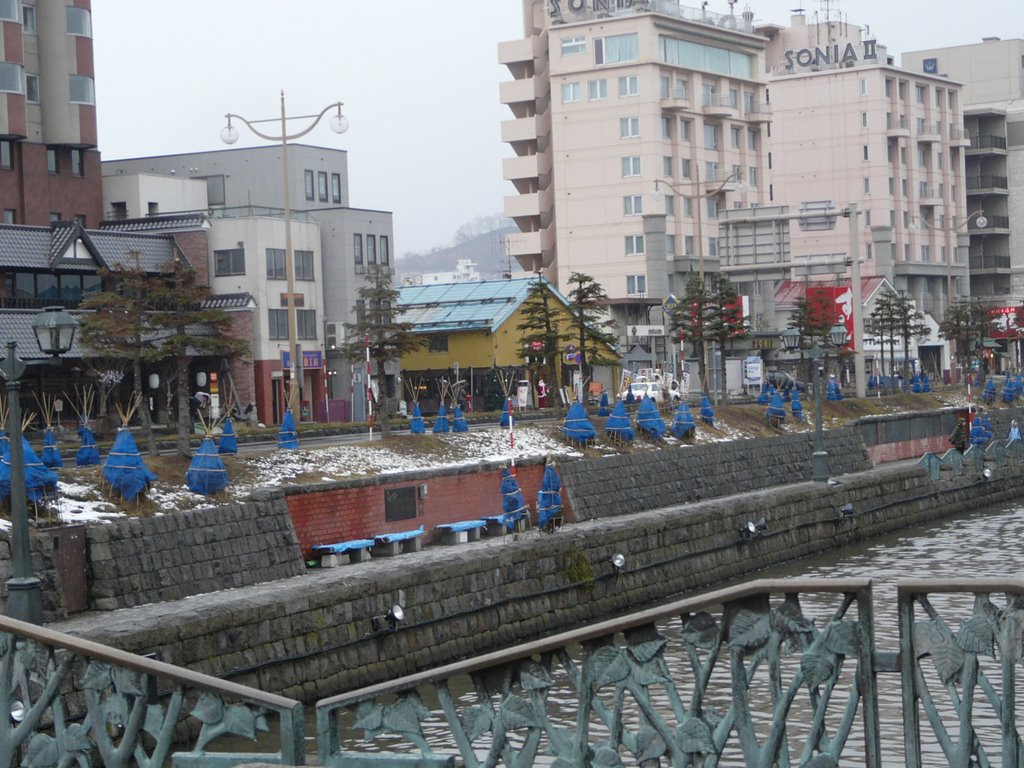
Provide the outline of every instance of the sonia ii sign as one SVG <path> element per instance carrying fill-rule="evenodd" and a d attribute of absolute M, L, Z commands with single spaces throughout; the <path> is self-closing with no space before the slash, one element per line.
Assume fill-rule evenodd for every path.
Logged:
<path fill-rule="evenodd" d="M 876 40 L 866 40 L 861 43 L 862 49 L 859 54 L 853 43 L 847 43 L 845 47 L 839 44 L 827 45 L 823 47 L 808 48 L 795 50 L 787 50 L 784 55 L 787 69 L 815 67 L 850 66 L 859 60 L 877 60 L 876 45 Z"/>

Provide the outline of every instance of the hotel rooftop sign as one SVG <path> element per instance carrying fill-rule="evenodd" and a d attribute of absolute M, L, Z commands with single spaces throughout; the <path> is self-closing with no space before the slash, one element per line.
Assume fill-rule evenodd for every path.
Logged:
<path fill-rule="evenodd" d="M 866 40 L 861 43 L 861 49 L 859 53 L 853 43 L 847 43 L 845 47 L 840 44 L 827 45 L 823 47 L 808 48 L 795 50 L 788 50 L 784 53 L 786 70 L 793 70 L 799 68 L 830 68 L 846 66 L 852 66 L 860 60 L 877 61 L 876 40 Z"/>
<path fill-rule="evenodd" d="M 550 18 L 563 19 L 565 11 L 577 15 L 587 13 L 611 13 L 615 10 L 634 7 L 634 0 L 548 0 Z"/>

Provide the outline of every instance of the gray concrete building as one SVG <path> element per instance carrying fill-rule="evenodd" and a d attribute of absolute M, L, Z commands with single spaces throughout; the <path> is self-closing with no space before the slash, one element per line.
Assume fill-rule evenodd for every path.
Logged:
<path fill-rule="evenodd" d="M 361 420 L 365 417 L 365 380 L 352 387 L 354 368 L 337 353 L 344 340 L 343 322 L 354 322 L 357 293 L 367 276 L 379 270 L 393 271 L 394 243 L 392 212 L 349 207 L 347 151 L 301 144 L 288 144 L 289 203 L 297 219 L 311 219 L 320 225 L 322 272 L 317 281 L 321 297 L 325 368 L 329 400 L 349 403 L 330 413 L 332 420 L 340 417 Z M 140 174 L 153 174 L 205 181 L 209 211 L 215 217 L 228 213 L 257 216 L 280 215 L 284 205 L 281 146 L 265 146 L 106 161 L 103 165 L 104 176 Z M 107 219 L 160 215 L 175 212 L 167 209 L 165 200 L 109 200 L 105 201 Z"/>

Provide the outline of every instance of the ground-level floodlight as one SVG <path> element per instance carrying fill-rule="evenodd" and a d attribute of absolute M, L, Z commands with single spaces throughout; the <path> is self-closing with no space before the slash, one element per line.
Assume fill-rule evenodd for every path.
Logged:
<path fill-rule="evenodd" d="M 611 559 L 611 563 L 616 575 L 619 575 L 625 566 L 626 562 L 626 557 L 621 553 L 615 553 Z"/>
<path fill-rule="evenodd" d="M 758 537 L 768 530 L 768 525 L 765 517 L 761 517 L 758 521 L 748 521 L 745 526 L 740 529 L 740 535 L 742 540 L 749 540 Z"/>

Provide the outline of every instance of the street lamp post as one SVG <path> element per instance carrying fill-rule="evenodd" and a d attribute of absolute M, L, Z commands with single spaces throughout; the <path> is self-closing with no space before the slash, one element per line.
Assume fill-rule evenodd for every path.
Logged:
<path fill-rule="evenodd" d="M 727 186 L 738 180 L 736 173 L 731 173 L 714 188 L 700 192 L 701 182 L 699 163 L 695 162 L 693 166 L 694 178 L 688 185 L 693 191 L 684 192 L 679 189 L 680 184 L 666 181 L 662 179 L 655 179 L 655 191 L 659 191 L 659 185 L 663 185 L 684 198 L 695 201 L 694 208 L 695 230 L 695 247 L 698 263 L 698 274 L 703 288 L 705 284 L 705 274 L 703 232 L 703 214 L 701 201 L 718 195 L 725 191 Z M 706 378 L 711 376 L 709 364 L 708 345 L 703 343 L 703 365 Z M 707 382 L 701 382 L 702 388 L 707 389 Z"/>
<path fill-rule="evenodd" d="M 827 341 L 817 338 L 812 339 L 809 355 L 814 364 L 815 375 L 814 382 L 815 408 L 815 448 L 812 454 L 812 481 L 817 482 L 827 482 L 829 477 L 828 454 L 825 447 L 823 430 L 822 371 L 821 361 L 825 353 L 825 346 L 838 348 L 847 344 L 848 336 L 844 323 L 837 323 L 830 329 Z M 789 328 L 782 332 L 782 342 L 787 351 L 795 351 L 800 347 L 801 341 L 800 332 L 794 328 Z"/>
<path fill-rule="evenodd" d="M 329 105 L 317 114 L 290 117 L 286 116 L 285 97 L 283 90 L 280 97 L 280 118 L 249 120 L 238 114 L 226 113 L 227 125 L 221 130 L 221 140 L 230 145 L 238 142 L 239 132 L 231 120 L 236 119 L 246 125 L 255 135 L 268 141 L 281 142 L 282 151 L 283 208 L 285 229 L 285 246 L 289 364 L 290 377 L 288 393 L 288 407 L 297 425 L 300 420 L 298 405 L 298 394 L 301 383 L 300 377 L 302 370 L 301 361 L 297 359 L 297 319 L 294 289 L 294 254 L 292 246 L 291 215 L 289 186 L 288 142 L 303 137 L 312 131 L 330 110 L 338 110 L 330 121 L 331 130 L 340 134 L 348 130 L 349 122 L 341 112 L 342 102 L 337 102 Z M 286 131 L 289 120 L 311 120 L 303 129 L 291 134 Z M 255 126 L 265 123 L 279 123 L 280 133 L 276 135 L 262 131 Z"/>
<path fill-rule="evenodd" d="M 10 500 L 12 524 L 11 548 L 12 576 L 7 582 L 7 614 L 12 618 L 36 624 L 42 623 L 41 581 L 32 574 L 31 550 L 26 499 L 25 473 L 20 401 L 20 379 L 28 365 L 47 364 L 71 348 L 77 323 L 74 317 L 58 306 L 45 309 L 33 319 L 32 328 L 41 351 L 51 357 L 45 360 L 26 362 L 16 356 L 16 341 L 7 341 L 7 355 L 0 364 L 0 374 L 5 379 L 8 410 L 7 429 L 10 441 L 11 493 Z"/>

